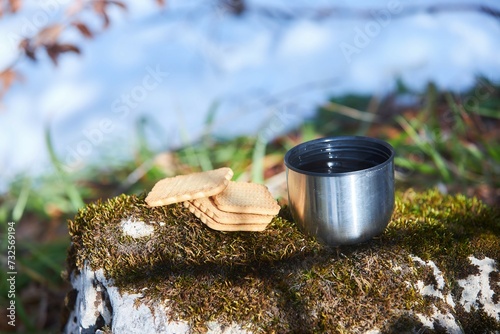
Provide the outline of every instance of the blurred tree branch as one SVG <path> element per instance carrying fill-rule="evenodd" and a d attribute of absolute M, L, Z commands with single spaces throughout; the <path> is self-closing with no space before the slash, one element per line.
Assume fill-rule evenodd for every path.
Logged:
<path fill-rule="evenodd" d="M 269 6 L 243 6 L 248 11 L 254 12 L 261 16 L 289 20 L 304 18 L 318 20 L 334 18 L 347 19 L 369 19 L 373 18 L 374 13 L 384 9 L 383 7 L 362 9 L 342 6 L 327 6 L 315 8 L 307 7 L 295 7 L 291 6 L 286 8 Z M 401 11 L 391 17 L 396 18 L 400 18 L 413 15 L 420 13 L 425 13 L 434 14 L 444 12 L 475 12 L 489 16 L 500 20 L 500 10 L 489 6 L 476 3 L 446 3 L 421 6 L 416 5 L 412 6 L 395 2 L 401 7 Z M 227 0 L 227 2 L 233 2 L 238 0 Z"/>

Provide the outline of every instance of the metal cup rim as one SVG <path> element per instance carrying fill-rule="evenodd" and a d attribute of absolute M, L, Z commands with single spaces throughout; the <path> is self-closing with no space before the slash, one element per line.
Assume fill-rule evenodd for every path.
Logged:
<path fill-rule="evenodd" d="M 394 161 L 395 152 L 394 147 L 385 141 L 375 138 L 363 136 L 332 136 L 330 137 L 324 137 L 304 142 L 295 146 L 286 152 L 284 159 L 285 166 L 289 169 L 301 174 L 322 177 L 337 177 L 370 172 L 383 168 Z M 388 158 L 383 162 L 371 167 L 364 169 L 353 171 L 329 173 L 321 173 L 305 170 L 298 168 L 291 163 L 290 160 L 291 155 L 293 154 L 302 147 L 313 144 L 320 143 L 334 142 L 335 141 L 362 141 L 374 143 L 380 145 L 389 150 L 390 154 Z"/>

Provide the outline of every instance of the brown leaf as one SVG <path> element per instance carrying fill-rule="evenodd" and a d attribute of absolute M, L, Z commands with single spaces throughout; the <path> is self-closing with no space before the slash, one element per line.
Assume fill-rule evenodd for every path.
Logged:
<path fill-rule="evenodd" d="M 2 83 L 2 87 L 1 91 L 4 91 L 8 89 L 16 79 L 17 77 L 17 75 L 15 71 L 11 69 L 9 69 L 2 71 L 0 74 L 0 80 Z"/>
<path fill-rule="evenodd" d="M 21 7 L 21 0 L 10 0 L 8 1 L 9 3 L 10 10 L 12 13 L 16 13 Z"/>
<path fill-rule="evenodd" d="M 104 28 L 107 28 L 109 26 L 110 22 L 109 16 L 107 12 L 107 6 L 112 5 L 113 5 L 117 6 L 126 11 L 127 10 L 127 6 L 122 1 L 114 0 L 95 0 L 93 3 L 93 8 L 96 13 L 100 16 L 101 16 L 104 22 Z"/>
<path fill-rule="evenodd" d="M 104 22 L 103 27 L 106 28 L 108 27 L 110 22 L 109 17 L 106 11 L 107 2 L 102 0 L 98 0 L 100 1 L 95 1 L 93 4 L 93 8 L 96 13 L 100 16 L 101 16 Z"/>
<path fill-rule="evenodd" d="M 164 7 L 166 3 L 166 1 L 164 0 L 156 0 L 157 5 L 161 6 L 159 7 Z"/>
<path fill-rule="evenodd" d="M 105 28 L 109 27 L 110 21 L 108 14 L 105 11 L 102 15 L 103 20 L 104 22 L 103 27 Z"/>
<path fill-rule="evenodd" d="M 35 47 L 32 45 L 31 40 L 32 39 L 24 38 L 19 44 L 19 48 L 24 52 L 27 57 L 33 61 L 35 61 L 37 60 L 35 54 Z"/>
<path fill-rule="evenodd" d="M 80 49 L 76 46 L 71 44 L 59 44 L 58 46 L 61 53 L 66 52 L 73 52 L 78 54 L 82 54 L 81 53 Z"/>
<path fill-rule="evenodd" d="M 27 38 L 23 38 L 25 39 L 21 40 L 18 46 L 20 49 L 24 49 L 27 48 L 30 43 L 30 40 Z"/>
<path fill-rule="evenodd" d="M 50 45 L 45 46 L 47 53 L 51 59 L 55 66 L 56 64 L 57 66 L 60 54 L 67 52 L 74 52 L 78 54 L 80 54 L 80 49 L 74 45 L 70 44 L 54 44 Z"/>
<path fill-rule="evenodd" d="M 85 7 L 83 0 L 74 0 L 67 8 L 65 12 L 68 17 L 77 15 L 77 14 L 81 12 Z"/>
<path fill-rule="evenodd" d="M 0 91 L 0 100 L 6 92 L 12 85 L 15 81 L 22 81 L 23 77 L 16 71 L 11 68 L 8 68 L 0 73 L 0 84 L 1 82 Z"/>
<path fill-rule="evenodd" d="M 36 35 L 35 40 L 35 46 L 49 45 L 56 44 L 57 40 L 64 29 L 64 26 L 60 24 L 54 24 L 48 26 L 44 28 Z"/>
<path fill-rule="evenodd" d="M 93 38 L 93 34 L 90 30 L 87 25 L 81 22 L 77 21 L 73 22 L 72 25 L 76 27 L 82 35 L 86 38 Z"/>
<path fill-rule="evenodd" d="M 106 10 L 106 1 L 101 0 L 97 0 L 93 2 L 93 8 L 95 12 L 99 15 L 101 15 L 105 14 Z"/>
<path fill-rule="evenodd" d="M 58 58 L 60 54 L 58 51 L 57 47 L 53 46 L 47 46 L 46 49 L 47 53 L 51 59 L 54 65 L 58 66 Z"/>

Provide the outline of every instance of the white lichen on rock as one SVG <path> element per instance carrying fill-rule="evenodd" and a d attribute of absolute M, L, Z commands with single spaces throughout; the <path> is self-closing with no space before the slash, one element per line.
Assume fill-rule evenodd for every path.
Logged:
<path fill-rule="evenodd" d="M 64 330 L 66 334 L 81 333 L 96 333 L 104 326 L 110 327 L 113 333 L 142 334 L 171 333 L 190 333 L 193 328 L 185 321 L 174 321 L 168 318 L 169 309 L 160 300 L 152 305 L 141 303 L 142 293 L 121 293 L 112 280 L 106 278 L 102 269 L 94 271 L 87 264 L 77 273 L 72 273 L 71 282 L 77 294 L 74 306 Z M 220 334 L 247 333 L 247 331 L 236 324 L 228 326 L 223 326 L 215 322 L 209 322 L 207 326 L 207 333 Z"/>
<path fill-rule="evenodd" d="M 71 282 L 77 293 L 75 304 L 65 329 L 65 333 L 95 333 L 97 329 L 107 326 L 111 328 L 114 333 L 189 333 L 192 329 L 187 321 L 173 321 L 167 317 L 169 309 L 160 300 L 152 305 L 141 303 L 144 290 L 137 293 L 121 293 L 112 280 L 106 278 L 102 269 L 94 271 L 86 264 L 78 273 L 73 272 Z M 461 334 L 463 330 L 454 316 L 456 304 L 451 293 L 444 293 L 446 281 L 442 272 L 432 260 L 425 261 L 416 256 L 410 256 L 417 265 L 431 267 L 436 284 L 424 284 L 422 280 L 408 284 L 415 287 L 424 296 L 436 298 L 445 302 L 449 308 L 448 313 L 432 304 L 432 313 L 428 315 L 417 313 L 415 315 L 423 325 L 431 329 L 437 324 L 451 334 Z M 493 302 L 493 292 L 490 287 L 489 277 L 492 272 L 497 270 L 496 261 L 489 258 L 480 260 L 470 256 L 471 263 L 479 268 L 479 274 L 469 276 L 465 279 L 458 280 L 458 284 L 464 288 L 457 303 L 469 312 L 474 308 L 483 309 L 485 313 L 498 320 L 500 313 L 500 304 Z M 208 322 L 207 327 L 208 333 L 251 333 L 238 325 L 224 326 L 216 322 Z M 373 329 L 367 333 L 379 333 L 378 329 Z"/>
<path fill-rule="evenodd" d="M 479 271 L 478 275 L 470 275 L 464 279 L 458 280 L 458 285 L 462 287 L 463 291 L 460 299 L 460 303 L 465 309 L 469 313 L 473 307 L 477 309 L 482 308 L 484 312 L 498 321 L 500 321 L 500 303 L 494 303 L 493 299 L 494 293 L 491 287 L 490 278 L 491 273 L 498 270 L 496 261 L 487 257 L 481 260 L 470 255 L 469 259 L 472 264 L 478 267 Z"/>
<path fill-rule="evenodd" d="M 422 280 L 418 280 L 416 284 L 417 287 L 422 296 L 429 296 L 438 298 L 444 301 L 453 308 L 455 307 L 455 303 L 451 294 L 444 295 L 443 291 L 445 287 L 445 280 L 442 272 L 432 260 L 425 261 L 418 257 L 412 255 L 411 258 L 413 261 L 421 265 L 430 267 L 433 271 L 433 275 L 436 282 L 436 284 L 430 284 L 426 285 Z"/>
<path fill-rule="evenodd" d="M 454 316 L 449 312 L 444 312 L 440 311 L 437 307 L 433 305 L 432 307 L 433 313 L 429 316 L 422 315 L 417 313 L 416 315 L 423 325 L 429 328 L 434 329 L 434 324 L 437 323 L 446 330 L 446 333 L 451 334 L 464 334 L 463 330 L 457 322 Z"/>
<path fill-rule="evenodd" d="M 500 320 L 500 303 L 495 303 L 493 299 L 494 292 L 491 288 L 490 274 L 498 270 L 496 261 L 487 257 L 481 260 L 470 255 L 469 259 L 472 265 L 478 268 L 479 274 L 470 274 L 467 278 L 457 280 L 457 284 L 463 288 L 461 295 L 458 299 L 458 304 L 465 309 L 466 312 L 470 312 L 474 309 L 480 309 L 490 316 L 498 321 Z M 427 266 L 433 270 L 433 274 L 436 284 L 431 284 L 425 285 L 424 281 L 418 280 L 415 285 L 418 289 L 421 295 L 437 298 L 447 303 L 450 309 L 448 313 L 441 311 L 433 304 L 433 313 L 429 316 L 417 313 L 416 315 L 423 324 L 433 330 L 436 322 L 445 329 L 449 333 L 464 333 L 453 315 L 456 307 L 455 298 L 451 293 L 447 294 L 444 293 L 446 282 L 442 272 L 432 260 L 425 261 L 416 256 L 411 256 L 412 260 L 420 265 Z"/>

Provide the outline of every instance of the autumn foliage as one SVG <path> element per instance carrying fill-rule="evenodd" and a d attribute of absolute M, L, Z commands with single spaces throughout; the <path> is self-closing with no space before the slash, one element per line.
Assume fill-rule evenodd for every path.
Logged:
<path fill-rule="evenodd" d="M 106 29 L 111 23 L 109 11 L 114 6 L 126 12 L 127 6 L 123 1 L 115 0 L 74 0 L 64 7 L 64 19 L 57 22 L 51 22 L 37 30 L 30 36 L 21 36 L 12 33 L 8 38 L 17 44 L 19 53 L 17 58 L 5 68 L 0 70 L 0 100 L 14 82 L 22 80 L 22 76 L 15 67 L 16 63 L 23 58 L 27 58 L 33 61 L 37 60 L 40 52 L 45 52 L 54 64 L 57 65 L 60 56 L 65 53 L 80 53 L 80 48 L 75 44 L 62 40 L 63 33 L 70 30 L 75 29 L 85 38 L 89 39 L 93 38 L 98 31 L 92 29 L 88 23 L 83 19 L 84 13 L 91 12 L 102 20 L 102 27 L 99 31 Z M 0 19 L 5 16 L 18 14 L 22 9 L 23 4 L 21 0 L 0 0 Z M 155 0 L 160 7 L 165 5 L 164 0 Z M 58 0 L 54 0 L 54 6 L 62 7 Z M 31 24 L 32 28 L 36 25 Z"/>

